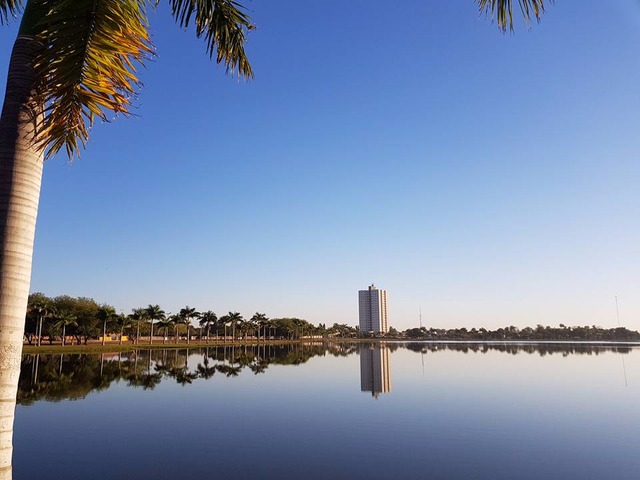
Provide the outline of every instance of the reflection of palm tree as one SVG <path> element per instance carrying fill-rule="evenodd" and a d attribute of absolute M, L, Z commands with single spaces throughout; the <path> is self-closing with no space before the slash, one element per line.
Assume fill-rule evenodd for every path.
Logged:
<path fill-rule="evenodd" d="M 141 387 L 145 390 L 153 390 L 160 382 L 162 378 L 162 374 L 159 373 L 151 374 L 150 373 L 142 376 L 135 375 L 128 377 L 128 385 L 135 387 Z"/>
<path fill-rule="evenodd" d="M 203 357 L 203 363 L 198 363 L 197 368 L 197 372 L 199 377 L 205 379 L 211 379 L 217 370 L 215 365 L 210 367 L 209 364 L 209 359 L 208 348 Z"/>
<path fill-rule="evenodd" d="M 243 367 L 224 364 L 220 364 L 215 367 L 220 373 L 222 373 L 228 377 L 237 376 L 238 376 Z"/>
<path fill-rule="evenodd" d="M 62 311 L 64 312 L 59 313 L 57 317 L 57 322 L 54 326 L 54 328 L 58 329 L 62 326 L 62 346 L 65 346 L 66 332 L 66 326 L 78 326 L 77 319 L 76 321 L 76 316 L 66 311 Z"/>

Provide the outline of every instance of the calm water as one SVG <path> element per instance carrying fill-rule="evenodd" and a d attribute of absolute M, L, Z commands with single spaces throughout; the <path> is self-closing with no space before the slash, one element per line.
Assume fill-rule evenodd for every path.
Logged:
<path fill-rule="evenodd" d="M 580 479 L 638 478 L 640 474 L 640 349 L 633 347 L 607 347 L 399 344 L 386 347 L 361 346 L 253 348 L 154 351 L 107 355 L 24 356 L 15 427 L 14 479 L 83 479 L 270 478 L 323 478 Z"/>

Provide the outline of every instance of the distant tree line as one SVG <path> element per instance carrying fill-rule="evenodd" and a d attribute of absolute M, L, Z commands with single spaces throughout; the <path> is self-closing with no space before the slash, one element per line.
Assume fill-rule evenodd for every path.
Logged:
<path fill-rule="evenodd" d="M 420 328 L 412 328 L 404 331 L 400 336 L 410 339 L 437 340 L 487 341 L 497 341 L 501 340 L 516 341 L 520 340 L 525 341 L 640 341 L 640 333 L 628 329 L 624 327 L 618 327 L 606 329 L 598 326 L 566 326 L 562 324 L 557 327 L 544 326 L 539 324 L 535 328 L 527 327 L 522 329 L 512 326 L 490 330 L 483 328 L 478 329 L 474 328 L 469 330 L 465 328 L 452 329 Z"/>
<path fill-rule="evenodd" d="M 187 305 L 174 314 L 165 312 L 159 305 L 150 304 L 146 307 L 134 308 L 129 314 L 117 313 L 113 306 L 84 297 L 73 297 L 66 295 L 49 297 L 42 293 L 34 293 L 29 296 L 25 327 L 25 337 L 28 344 L 41 346 L 42 342 L 68 344 L 86 344 L 89 340 L 101 338 L 104 345 L 108 336 L 113 336 L 122 342 L 125 337 L 137 344 L 144 339 L 150 344 L 159 337 L 163 343 L 179 343 L 184 340 L 187 344 L 194 338 L 200 341 L 222 341 L 251 340 L 260 341 L 285 339 L 289 340 L 320 336 L 353 337 L 356 333 L 356 329 L 345 324 L 338 324 L 328 327 L 322 323 L 316 326 L 306 320 L 297 318 L 268 318 L 265 313 L 256 312 L 251 318 L 245 319 L 238 311 L 219 316 L 211 310 L 201 312 Z"/>
<path fill-rule="evenodd" d="M 103 345 L 109 337 L 123 342 L 124 337 L 134 344 L 159 342 L 189 344 L 191 340 L 224 342 L 245 341 L 292 340 L 313 337 L 355 338 L 361 336 L 357 327 L 335 323 L 329 327 L 322 323 L 315 325 L 301 318 L 269 318 L 263 313 L 257 312 L 250 318 L 245 319 L 238 311 L 219 316 L 210 310 L 200 312 L 188 305 L 173 314 L 166 312 L 157 304 L 132 309 L 131 314 L 117 313 L 113 306 L 84 297 L 61 296 L 49 297 L 42 293 L 34 293 L 29 296 L 25 327 L 25 339 L 31 345 L 62 343 L 86 344 L 91 340 L 102 339 Z M 560 323 L 559 327 L 542 326 L 520 328 L 512 326 L 492 330 L 471 328 L 442 329 L 421 327 L 411 328 L 401 332 L 391 327 L 388 333 L 374 336 L 386 338 L 432 340 L 489 341 L 640 341 L 640 333 L 621 327 L 607 329 L 597 326 L 566 326 Z"/>

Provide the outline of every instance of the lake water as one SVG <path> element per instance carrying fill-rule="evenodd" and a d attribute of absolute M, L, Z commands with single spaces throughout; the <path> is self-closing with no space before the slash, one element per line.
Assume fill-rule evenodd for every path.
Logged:
<path fill-rule="evenodd" d="M 142 351 L 107 355 L 32 355 L 24 356 L 14 433 L 14 479 L 83 479 L 292 478 L 319 479 L 331 478 L 530 479 L 593 479 L 638 478 L 640 474 L 640 349 L 633 346 L 604 347 L 560 345 L 468 345 L 411 343 L 379 347 L 368 345 L 249 347 Z"/>

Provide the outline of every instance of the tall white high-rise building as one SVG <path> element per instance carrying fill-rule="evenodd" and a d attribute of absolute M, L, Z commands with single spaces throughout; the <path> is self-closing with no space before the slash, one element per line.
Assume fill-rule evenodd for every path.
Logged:
<path fill-rule="evenodd" d="M 388 332 L 387 306 L 387 291 L 378 289 L 372 284 L 368 289 L 359 291 L 359 328 L 361 333 L 366 333 L 370 332 L 379 333 L 384 333 Z"/>

